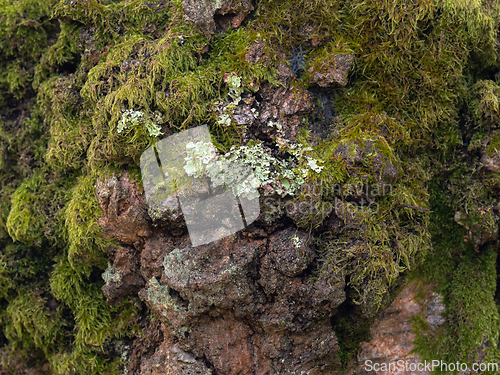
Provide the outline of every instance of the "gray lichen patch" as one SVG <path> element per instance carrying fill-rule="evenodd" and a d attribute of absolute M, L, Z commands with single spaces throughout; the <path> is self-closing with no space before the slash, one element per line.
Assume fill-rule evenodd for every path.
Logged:
<path fill-rule="evenodd" d="M 109 263 L 108 262 L 108 267 L 102 275 L 102 278 L 108 286 L 110 282 L 113 282 L 119 285 L 121 285 L 122 284 L 121 275 L 120 271 Z"/>
<path fill-rule="evenodd" d="M 234 1 L 224 0 L 183 0 L 182 3 L 185 19 L 199 27 L 204 34 L 211 35 L 218 31 L 226 31 L 231 28 L 238 28 L 248 13 L 254 9 L 251 0 L 245 0 Z"/>
<path fill-rule="evenodd" d="M 270 252 L 272 261 L 280 272 L 287 276 L 292 277 L 298 275 L 304 271 L 314 258 L 314 253 L 307 243 L 308 235 L 305 231 L 297 231 L 292 228 L 288 229 L 279 233 L 271 238 L 270 247 Z"/>
<path fill-rule="evenodd" d="M 199 246 L 195 248 L 189 246 L 182 249 L 175 249 L 166 256 L 164 262 L 164 271 L 162 277 L 162 282 L 179 292 L 182 297 L 189 302 L 189 309 L 195 314 L 201 313 L 211 306 L 223 308 L 230 308 L 239 303 L 250 303 L 255 292 L 251 281 L 247 276 L 251 265 L 257 255 L 264 248 L 265 240 L 241 243 L 233 242 L 230 237 L 208 245 Z"/>
<path fill-rule="evenodd" d="M 183 335 L 187 330 L 188 318 L 189 318 L 187 310 L 183 305 L 179 298 L 171 294 L 171 289 L 166 285 L 162 284 L 154 277 L 148 281 L 147 288 L 140 290 L 139 295 L 156 315 L 162 319 L 166 319 L 171 326 L 175 335 Z"/>

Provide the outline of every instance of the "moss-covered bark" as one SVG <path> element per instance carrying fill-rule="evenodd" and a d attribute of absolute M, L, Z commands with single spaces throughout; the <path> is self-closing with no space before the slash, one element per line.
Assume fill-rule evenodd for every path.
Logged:
<path fill-rule="evenodd" d="M 293 203 L 305 202 L 316 206 L 306 215 L 283 217 L 270 212 L 268 225 L 283 219 L 310 232 L 322 256 L 319 266 L 343 274 L 348 282 L 348 302 L 360 321 L 336 316 L 344 365 L 350 360 L 371 319 L 385 307 L 407 275 L 436 283 L 445 297 L 448 317 L 446 329 L 431 339 L 422 323 L 416 349 L 424 358 L 471 361 L 477 355 L 491 362 L 500 360 L 497 344 L 500 328 L 497 264 L 500 205 L 500 68 L 497 33 L 500 22 L 499 1 L 403 1 L 319 0 L 239 2 L 228 18 L 220 2 L 203 2 L 206 14 L 196 19 L 189 1 L 0 0 L 0 302 L 4 369 L 14 355 L 39 368 L 48 363 L 53 374 L 107 374 L 120 372 L 119 339 L 136 334 L 132 316 L 139 313 L 130 298 L 118 306 L 109 306 L 101 290 L 111 241 L 105 238 L 97 219 L 103 215 L 94 192 L 96 180 L 115 171 L 127 170 L 138 177 L 140 155 L 161 138 L 206 123 L 220 152 L 262 141 L 276 160 L 290 160 L 292 144 L 311 147 L 310 153 L 294 162 L 294 168 L 305 173 L 305 184 L 317 190 L 297 192 Z M 235 122 L 233 116 L 246 100 L 260 100 L 265 87 L 282 87 L 314 103 L 298 115 L 300 132 L 294 133 L 257 113 L 257 123 L 248 128 Z M 321 208 L 334 206 L 343 230 L 325 230 L 328 217 Z M 291 176 L 280 175 L 269 189 L 283 192 L 298 182 Z M 142 117 L 121 130 L 119 123 L 126 110 L 141 111 Z M 163 133 L 157 138 L 145 124 L 153 121 Z M 349 69 L 349 76 L 334 81 L 329 75 Z M 227 82 L 232 73 L 242 80 L 237 89 Z M 283 75 L 284 66 L 293 74 Z"/>

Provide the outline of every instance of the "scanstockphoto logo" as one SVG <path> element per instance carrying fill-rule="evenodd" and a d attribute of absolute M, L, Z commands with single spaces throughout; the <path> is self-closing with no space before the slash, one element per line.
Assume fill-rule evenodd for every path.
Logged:
<path fill-rule="evenodd" d="M 465 373 L 481 373 L 485 372 L 492 373 L 498 373 L 499 368 L 499 364 L 494 362 L 486 363 L 487 362 L 480 363 L 474 362 L 472 365 L 458 361 L 454 363 L 452 362 L 445 362 L 441 360 L 437 360 L 417 362 L 406 360 L 400 360 L 392 362 L 380 363 L 369 360 L 364 361 L 364 370 L 367 372 L 377 372 L 418 373 L 429 373 L 438 370 L 441 372 L 450 373 L 454 373 L 458 371 Z"/>
<path fill-rule="evenodd" d="M 216 149 L 212 143 L 208 128 L 204 125 L 181 132 L 160 141 L 142 154 L 140 164 L 146 200 L 149 207 L 177 209 L 182 211 L 193 247 L 206 244 L 230 235 L 246 227 L 256 220 L 260 213 L 258 183 L 250 167 L 242 163 L 219 160 Z"/>

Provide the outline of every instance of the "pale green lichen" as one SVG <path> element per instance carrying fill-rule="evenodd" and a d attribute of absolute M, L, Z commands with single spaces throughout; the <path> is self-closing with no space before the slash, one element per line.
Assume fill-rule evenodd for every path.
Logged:
<path fill-rule="evenodd" d="M 185 162 L 184 169 L 189 176 L 197 178 L 202 176 L 207 168 L 215 161 L 216 157 L 216 151 L 214 146 L 210 143 L 201 141 L 197 142 L 188 142 L 186 145 L 187 156 L 184 158 Z"/>
<path fill-rule="evenodd" d="M 150 302 L 158 307 L 161 312 L 162 310 L 162 315 L 166 315 L 166 311 L 175 311 L 181 313 L 185 313 L 185 308 L 176 303 L 174 299 L 170 294 L 170 288 L 166 285 L 162 284 L 154 277 L 149 280 L 149 286 L 147 290 L 147 295 Z"/>
<path fill-rule="evenodd" d="M 222 113 L 220 117 L 217 121 L 218 124 L 223 126 L 225 127 L 229 127 L 231 124 L 231 114 L 229 113 Z"/>
<path fill-rule="evenodd" d="M 108 286 L 110 282 L 118 283 L 116 284 L 121 285 L 122 285 L 122 281 L 121 276 L 122 278 L 121 272 L 115 267 L 108 263 L 108 267 L 102 275 L 103 279 Z"/>
<path fill-rule="evenodd" d="M 160 127 L 154 122 L 150 119 L 146 118 L 143 112 L 139 111 L 129 110 L 123 110 L 121 119 L 118 123 L 117 132 L 122 133 L 126 129 L 132 128 L 138 124 L 142 124 L 147 130 L 150 136 L 157 137 L 163 134 Z M 160 119 L 160 115 L 156 114 L 155 117 Z"/>
<path fill-rule="evenodd" d="M 170 289 L 168 285 L 163 285 L 154 277 L 148 281 L 149 286 L 146 290 L 146 301 L 164 319 L 170 323 L 173 334 L 180 338 L 183 338 L 185 334 L 191 332 L 190 328 L 185 326 L 187 318 L 187 309 L 178 303 L 178 299 L 170 294 Z"/>
<path fill-rule="evenodd" d="M 240 77 L 234 72 L 227 74 L 225 74 L 224 79 L 224 80 L 227 84 L 229 89 L 229 95 L 233 100 L 234 104 L 238 104 L 241 99 L 241 95 L 243 91 L 241 84 L 242 82 Z"/>
<path fill-rule="evenodd" d="M 286 159 L 280 159 L 272 156 L 270 148 L 266 148 L 260 143 L 254 143 L 237 147 L 233 146 L 230 151 L 221 156 L 217 155 L 213 146 L 203 142 L 191 142 L 186 146 L 188 154 L 184 168 L 188 175 L 197 178 L 206 173 L 215 187 L 223 185 L 233 189 L 234 195 L 252 199 L 258 197 L 258 188 L 264 188 L 264 195 L 278 194 L 282 196 L 295 195 L 305 181 L 310 171 L 318 174 L 324 167 L 317 165 L 320 161 L 306 154 L 313 151 L 312 147 L 307 147 L 283 139 L 279 144 L 281 149 L 287 151 L 291 156 Z"/>
<path fill-rule="evenodd" d="M 303 241 L 295 234 L 291 237 L 292 244 L 295 248 L 299 248 L 303 245 Z"/>
<path fill-rule="evenodd" d="M 223 101 L 215 101 L 214 104 L 216 111 L 220 113 L 217 123 L 225 128 L 229 128 L 231 124 L 232 118 L 234 111 L 238 106 L 241 100 L 241 95 L 243 92 L 242 81 L 240 77 L 234 72 L 230 73 L 226 73 L 224 76 L 224 81 L 227 85 L 229 90 L 228 94 L 232 101 L 228 103 L 229 102 Z"/>

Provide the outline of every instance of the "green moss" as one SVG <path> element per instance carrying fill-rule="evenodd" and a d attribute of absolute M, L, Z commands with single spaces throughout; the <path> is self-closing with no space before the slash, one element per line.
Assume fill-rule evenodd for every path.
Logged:
<path fill-rule="evenodd" d="M 10 236 L 15 240 L 22 241 L 26 243 L 36 243 L 40 246 L 44 222 L 43 217 L 38 216 L 38 220 L 34 215 L 32 207 L 38 197 L 35 190 L 40 186 L 40 179 L 34 179 L 29 183 L 25 183 L 17 190 L 12 199 L 12 207 L 6 224 Z"/>
<path fill-rule="evenodd" d="M 484 246 L 480 252 L 474 251 L 474 245 L 463 240 L 467 230 L 454 221 L 454 213 L 446 199 L 439 184 L 435 182 L 431 186 L 431 199 L 433 210 L 431 217 L 431 232 L 433 237 L 434 251 L 417 274 L 422 279 L 437 286 L 437 291 L 443 295 L 446 306 L 446 323 L 441 331 L 432 331 L 424 324 L 417 324 L 418 337 L 415 341 L 415 350 L 426 360 L 438 359 L 448 363 L 459 360 L 463 362 L 477 362 L 478 349 L 486 342 L 484 362 L 498 362 L 500 358 L 497 349 L 498 332 L 500 331 L 500 317 L 494 298 L 497 280 L 496 267 L 497 248 L 493 245 Z"/>
<path fill-rule="evenodd" d="M 4 332 L 7 339 L 13 344 L 14 348 L 24 351 L 30 348 L 42 350 L 47 354 L 58 346 L 62 331 L 61 322 L 58 318 L 56 311 L 51 312 L 45 307 L 46 301 L 35 292 L 27 290 L 20 290 L 18 296 L 9 303 L 2 320 L 5 325 Z"/>
<path fill-rule="evenodd" d="M 380 212 L 371 212 L 367 209 L 362 210 L 347 204 L 343 206 L 350 211 L 346 214 L 355 216 L 354 228 L 345 232 L 345 237 L 329 242 L 326 248 L 328 260 L 332 269 L 341 271 L 349 277 L 348 284 L 353 291 L 351 297 L 353 303 L 361 306 L 364 315 L 371 317 L 375 316 L 381 307 L 387 306 L 390 289 L 399 281 L 401 273 L 411 269 L 422 262 L 429 249 L 429 237 L 425 229 L 426 214 L 414 218 L 414 225 L 404 221 L 405 213 L 400 211 L 391 212 L 388 208 Z M 360 234 L 358 225 L 365 226 Z M 379 215 L 383 215 L 387 219 L 382 222 Z M 401 218 L 393 217 L 400 214 Z M 354 224 L 351 220 L 350 225 Z"/>
<path fill-rule="evenodd" d="M 31 179 L 25 182 L 13 193 L 11 209 L 6 223 L 6 227 L 13 240 L 22 242 L 28 245 L 41 246 L 44 241 L 55 241 L 60 240 L 64 233 L 62 218 L 60 210 L 67 200 L 66 190 L 68 183 L 66 180 L 64 185 L 58 184 L 48 184 L 46 179 L 55 178 L 39 170 Z"/>
<path fill-rule="evenodd" d="M 5 255 L 1 255 L 3 256 L 0 259 L 0 297 L 3 298 L 7 298 L 9 292 L 12 287 L 14 286 L 9 274 L 10 274 L 9 270 L 8 265 L 5 259 Z"/>
<path fill-rule="evenodd" d="M 325 36 L 335 40 L 337 35 L 341 28 L 341 14 L 340 5 L 337 1 L 319 0 L 309 1 L 303 0 L 298 1 L 284 1 L 280 2 L 268 1 L 261 2 L 257 9 L 253 25 L 258 33 L 259 38 L 263 39 L 271 54 L 276 53 L 276 46 L 283 48 L 289 52 L 300 44 L 310 42 L 315 39 L 320 39 Z M 290 12 L 293 7 L 294 11 Z"/>
<path fill-rule="evenodd" d="M 55 34 L 57 27 L 49 19 L 50 14 L 54 1 L 40 0 L 27 0 L 19 1 L 1 0 L 0 6 L 0 105 L 4 105 L 7 99 L 14 97 L 18 100 L 29 92 L 31 82 L 33 78 L 34 70 L 37 60 L 47 47 L 49 38 Z"/>
<path fill-rule="evenodd" d="M 96 177 L 89 175 L 80 177 L 76 185 L 71 192 L 71 199 L 65 208 L 65 224 L 68 234 L 69 256 L 71 260 L 76 256 L 83 256 L 89 259 L 100 259 L 106 251 L 106 246 L 111 246 L 111 241 L 103 239 L 103 232 L 98 220 L 103 214 L 100 208 L 95 195 L 95 185 Z"/>
<path fill-rule="evenodd" d="M 326 253 L 332 268 L 342 270 L 349 278 L 349 286 L 352 290 L 352 302 L 361 306 L 364 315 L 374 317 L 382 306 L 387 306 L 389 293 L 404 272 L 423 262 L 430 248 L 430 238 L 427 228 L 429 218 L 426 182 L 430 177 L 425 168 L 426 160 L 408 160 L 407 156 L 398 157 L 396 146 L 409 144 L 410 140 L 402 124 L 386 115 L 367 114 L 349 117 L 331 137 L 317 146 L 319 156 L 323 161 L 325 169 L 307 181 L 317 188 L 312 194 L 317 198 L 319 207 L 326 207 L 342 221 L 344 226 L 336 238 L 326 244 Z M 306 217 L 304 222 L 320 224 L 324 217 L 322 208 L 316 215 Z M 307 202 L 311 200 L 311 192 L 306 190 L 298 199 Z M 387 164 L 391 165 L 396 175 L 386 176 L 384 170 Z M 399 167 L 403 165 L 412 173 L 401 173 L 394 165 Z M 417 211 L 407 207 L 425 208 Z"/>
<path fill-rule="evenodd" d="M 49 130 L 49 137 L 48 147 L 44 157 L 49 166 L 53 169 L 58 171 L 62 170 L 66 172 L 79 169 L 84 165 L 87 150 L 94 135 L 89 118 L 82 114 L 83 109 L 81 104 L 80 89 L 74 77 L 55 78 L 55 77 L 40 85 L 37 97 L 37 102 L 44 115 L 47 126 Z"/>
<path fill-rule="evenodd" d="M 363 1 L 348 2 L 342 10 L 345 35 L 338 43 L 357 52 L 357 68 L 351 79 L 351 83 L 337 99 L 336 105 L 340 115 L 336 130 L 328 141 L 318 147 L 324 150 L 321 156 L 327 167 L 317 179 L 320 185 L 327 188 L 337 183 L 344 185 L 345 197 L 335 194 L 336 201 L 355 196 L 358 188 L 381 181 L 382 173 L 375 173 L 378 153 L 387 161 L 406 172 L 391 183 L 392 193 L 375 199 L 377 210 L 361 207 L 343 202 L 343 216 L 353 218 L 353 228 L 345 233 L 346 237 L 330 244 L 337 268 L 340 263 L 351 274 L 349 284 L 358 292 L 354 301 L 363 305 L 367 312 L 373 313 L 377 306 L 383 305 L 389 288 L 402 272 L 422 262 L 429 247 L 428 213 L 409 207 L 429 208 L 425 182 L 429 180 L 428 160 L 421 151 L 434 149 L 433 158 L 452 159 L 458 145 L 462 145 L 461 135 L 456 124 L 461 102 L 467 92 L 466 82 L 462 72 L 470 67 L 469 58 L 473 50 L 474 59 L 480 56 L 486 64 L 495 64 L 495 23 L 498 19 L 498 7 L 482 8 L 478 2 L 468 6 L 463 2 L 437 2 L 429 5 L 386 2 L 375 4 Z M 495 222 L 495 217 L 481 214 L 481 205 L 477 205 L 477 196 L 483 195 L 482 189 L 464 197 L 475 203 L 465 207 L 478 216 L 473 219 L 486 232 Z M 357 150 L 368 142 L 375 142 L 377 152 L 362 154 Z M 321 64 L 321 50 L 310 64 Z M 345 148 L 347 156 L 339 157 L 340 146 Z M 453 34 L 443 34 L 443 30 L 453 30 Z M 464 184 L 456 184 L 457 194 Z M 488 202 L 482 205 L 486 213 Z M 458 16 L 465 11 L 466 17 Z M 335 198 L 324 196 L 326 200 Z"/>
<path fill-rule="evenodd" d="M 59 32 L 56 43 L 51 45 L 41 57 L 39 62 L 35 68 L 35 73 L 33 79 L 33 86 L 38 89 L 41 83 L 52 75 L 55 71 L 59 72 L 63 66 L 71 65 L 76 63 L 79 57 L 78 53 L 83 51 L 82 44 L 78 38 L 75 38 L 75 35 L 80 32 L 81 25 L 72 25 L 60 20 L 59 21 L 60 30 Z"/>
<path fill-rule="evenodd" d="M 52 260 L 50 257 L 54 253 L 53 249 L 46 249 L 44 251 L 39 248 L 30 247 L 18 242 L 16 243 L 4 243 L 0 252 L 3 264 L 2 273 L 2 278 L 10 280 L 7 283 L 5 279 L 3 285 L 9 288 L 4 291 L 11 293 L 9 287 L 13 288 L 12 292 L 21 287 L 28 287 L 29 285 L 41 283 L 46 281 L 52 265 Z M 8 294 L 9 298 L 12 296 Z"/>
<path fill-rule="evenodd" d="M 396 118 L 411 135 L 413 148 L 430 146 L 442 150 L 443 155 L 448 155 L 460 140 L 453 124 L 457 111 L 458 101 L 466 91 L 463 72 L 467 65 L 470 50 L 478 51 L 494 48 L 494 17 L 498 17 L 498 10 L 483 8 L 476 4 L 470 7 L 461 2 L 440 2 L 429 5 L 386 2 L 376 5 L 360 1 L 347 4 L 348 19 L 347 28 L 353 40 L 360 41 L 359 56 L 357 63 L 363 69 L 355 75 L 355 83 L 348 91 L 349 99 L 345 110 L 354 113 L 363 113 L 363 108 L 370 107 L 378 111 L 385 110 L 390 117 Z M 434 132 L 440 137 L 429 137 L 429 132 Z M 464 9 L 466 16 L 461 17 L 459 9 Z M 440 34 L 444 30 L 453 30 L 453 33 Z"/>
<path fill-rule="evenodd" d="M 178 8 L 175 4 L 171 5 L 160 1 L 147 2 L 143 0 L 137 0 L 129 2 L 121 1 L 114 2 L 108 1 L 100 2 L 93 0 L 79 0 L 69 4 L 62 1 L 54 8 L 54 16 L 73 21 L 88 26 L 93 26 L 96 30 L 95 37 L 98 42 L 104 45 L 111 44 L 125 33 L 142 33 L 147 34 L 152 32 L 152 27 L 158 28 L 157 32 L 163 31 L 163 29 L 169 21 L 171 8 Z"/>
<path fill-rule="evenodd" d="M 116 369 L 117 361 L 109 360 L 97 355 L 96 348 L 101 348 L 107 342 L 112 339 L 134 334 L 136 330 L 131 323 L 132 316 L 137 312 L 135 307 L 128 301 L 119 306 L 111 307 L 107 304 L 101 289 L 103 282 L 92 282 L 91 277 L 95 268 L 90 265 L 88 260 L 84 262 L 78 261 L 70 263 L 65 255 L 54 266 L 50 281 L 51 291 L 55 298 L 68 306 L 74 318 L 74 346 L 65 349 L 51 359 L 52 364 L 57 371 L 68 371 L 73 374 L 99 374 L 104 367 L 109 370 Z M 87 360 L 91 360 L 88 367 L 84 366 Z"/>
<path fill-rule="evenodd" d="M 488 130 L 496 124 L 500 120 L 499 103 L 500 88 L 495 82 L 488 80 L 480 80 L 474 84 L 474 85 L 471 89 L 470 100 L 468 101 L 469 109 L 475 122 L 477 127 Z"/>
<path fill-rule="evenodd" d="M 485 151 L 491 157 L 500 151 L 500 132 L 496 130 L 488 141 L 488 144 Z"/>
<path fill-rule="evenodd" d="M 108 361 L 94 352 L 84 353 L 80 351 L 75 351 L 70 353 L 58 353 L 53 356 L 50 361 L 51 367 L 55 373 L 59 374 L 82 375 L 115 374 L 119 374 L 119 360 Z"/>
<path fill-rule="evenodd" d="M 47 138 L 42 120 L 37 112 L 38 108 L 29 104 L 28 108 L 19 107 L 15 107 L 3 114 L 0 120 L 0 146 L 2 151 L 0 159 L 1 170 L 0 184 L 4 189 L 4 194 L 18 186 L 22 180 L 32 177 L 34 169 L 43 167 L 43 155 L 46 150 Z M 21 114 L 15 121 L 7 120 L 16 112 Z"/>

